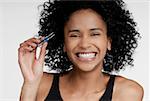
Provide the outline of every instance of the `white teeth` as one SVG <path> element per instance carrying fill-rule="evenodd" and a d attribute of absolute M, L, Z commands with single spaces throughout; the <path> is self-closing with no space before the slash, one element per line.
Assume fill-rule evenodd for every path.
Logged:
<path fill-rule="evenodd" d="M 78 57 L 83 58 L 94 58 L 95 57 L 95 53 L 86 53 L 82 54 L 80 53 L 79 52 Z"/>

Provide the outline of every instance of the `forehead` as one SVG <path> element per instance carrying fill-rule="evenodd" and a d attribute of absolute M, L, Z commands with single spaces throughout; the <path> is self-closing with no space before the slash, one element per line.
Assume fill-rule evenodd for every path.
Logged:
<path fill-rule="evenodd" d="M 93 27 L 99 26 L 106 27 L 106 24 L 100 14 L 99 14 L 95 11 L 91 9 L 80 9 L 82 10 L 78 10 L 72 13 L 69 18 L 67 22 L 66 23 L 67 26 L 69 23 L 69 27 L 76 26 L 76 27 L 80 27 L 80 25 L 86 27 L 88 26 L 89 28 L 90 26 Z"/>
<path fill-rule="evenodd" d="M 75 11 L 68 17 L 70 18 L 74 16 L 78 16 L 76 15 L 80 16 L 85 14 L 89 14 L 90 15 L 91 14 L 96 16 L 100 18 L 101 20 L 102 18 L 102 16 L 98 13 L 92 9 L 88 8 L 89 9 L 80 9 L 76 11 Z"/>

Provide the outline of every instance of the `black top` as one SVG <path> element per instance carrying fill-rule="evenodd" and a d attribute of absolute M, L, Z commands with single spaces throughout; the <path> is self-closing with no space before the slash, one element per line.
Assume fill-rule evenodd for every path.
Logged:
<path fill-rule="evenodd" d="M 53 78 L 52 86 L 46 99 L 44 100 L 47 101 L 63 101 L 63 100 L 60 94 L 59 87 L 59 75 L 54 75 L 54 80 Z M 114 83 L 115 79 L 115 75 L 110 75 L 110 78 L 107 84 L 106 89 L 104 93 L 100 99 L 98 100 L 101 101 L 111 101 L 112 97 Z"/>

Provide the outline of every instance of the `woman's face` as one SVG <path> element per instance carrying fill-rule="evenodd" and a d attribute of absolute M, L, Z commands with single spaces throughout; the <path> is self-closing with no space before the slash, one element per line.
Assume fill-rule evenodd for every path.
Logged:
<path fill-rule="evenodd" d="M 90 9 L 83 9 L 85 10 L 80 10 L 75 12 L 71 15 L 64 28 L 65 38 L 64 47 L 64 51 L 68 53 L 67 54 L 69 58 L 72 62 L 74 64 L 74 68 L 84 71 L 91 71 L 95 69 L 96 68 L 101 68 L 102 70 L 103 65 L 103 61 L 107 48 L 109 51 L 111 47 L 109 38 L 107 36 L 107 30 L 105 22 L 102 20 L 101 16 L 92 10 Z"/>

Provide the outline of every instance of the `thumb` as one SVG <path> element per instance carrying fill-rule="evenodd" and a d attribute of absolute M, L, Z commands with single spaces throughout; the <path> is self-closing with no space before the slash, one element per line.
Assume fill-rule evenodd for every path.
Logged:
<path fill-rule="evenodd" d="M 46 41 L 42 46 L 41 49 L 39 58 L 39 62 L 43 63 L 45 58 L 46 50 L 46 48 L 48 44 Z"/>

